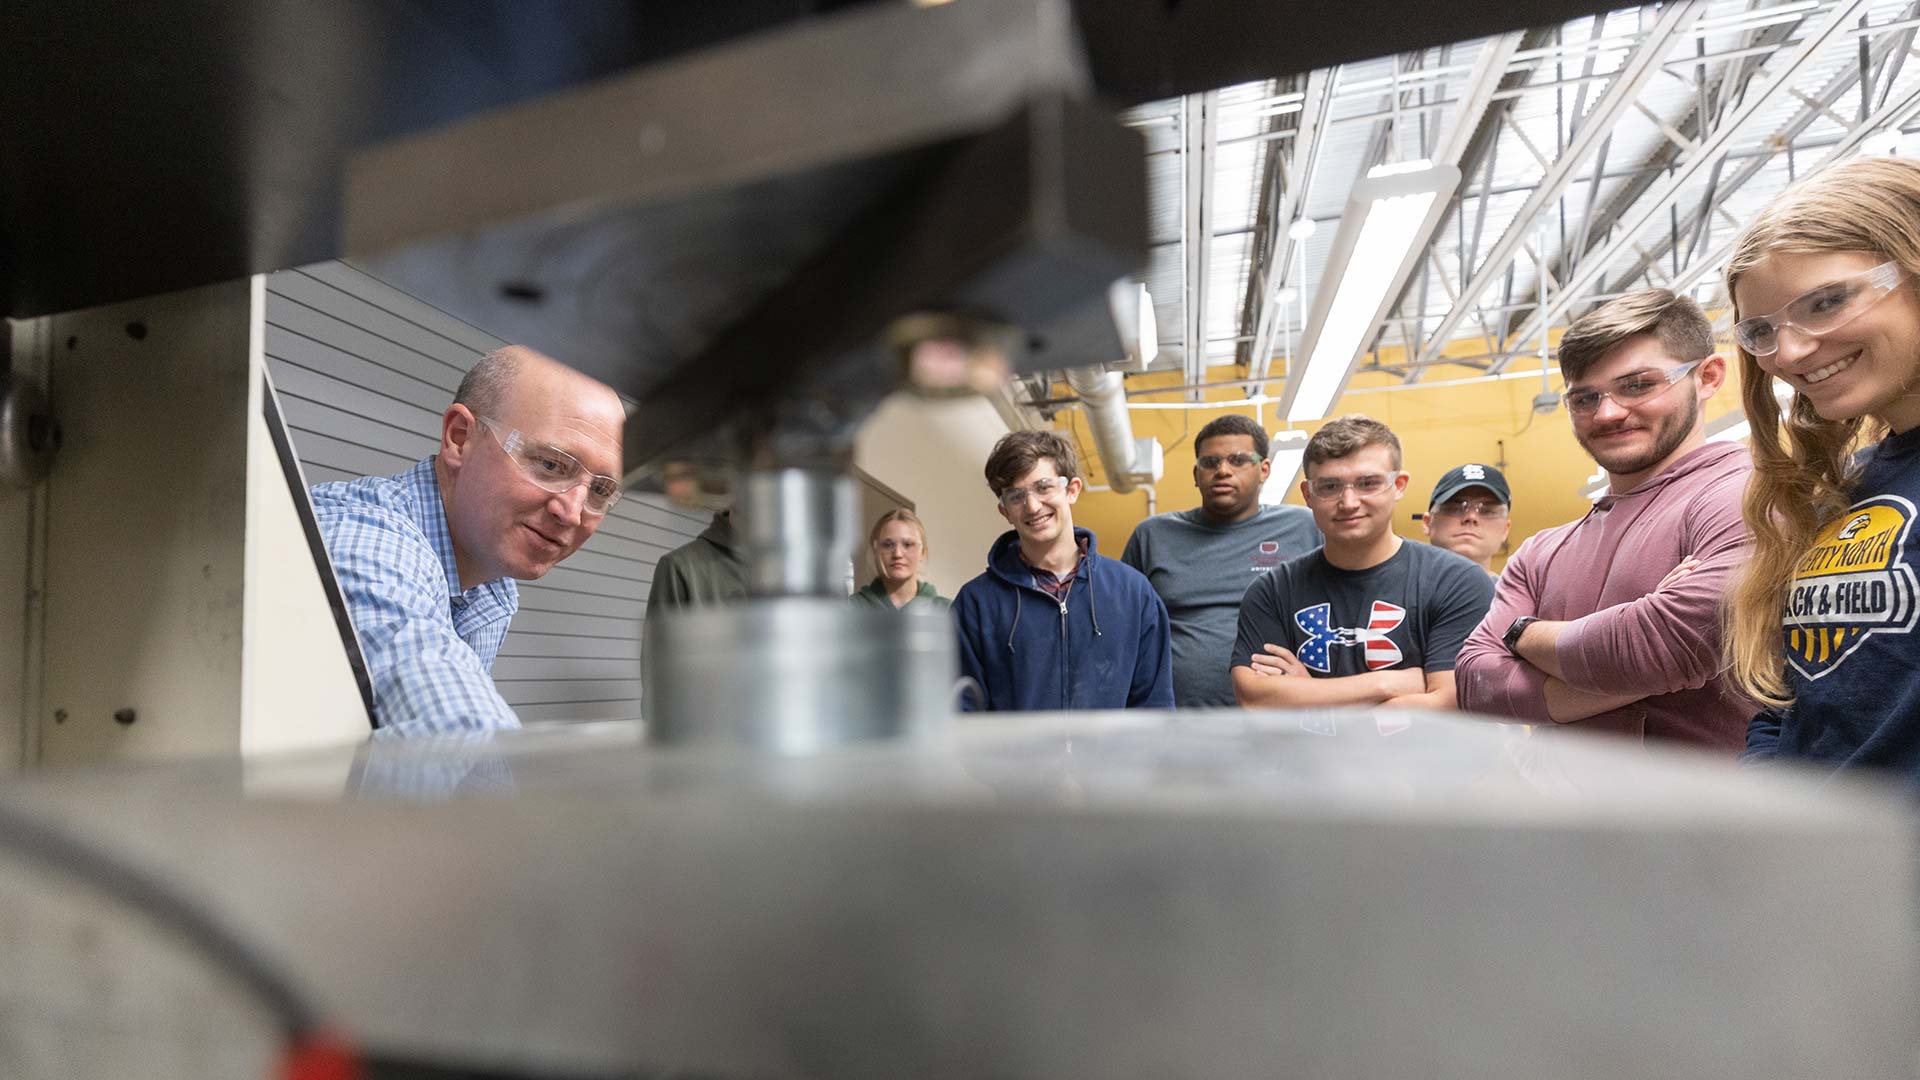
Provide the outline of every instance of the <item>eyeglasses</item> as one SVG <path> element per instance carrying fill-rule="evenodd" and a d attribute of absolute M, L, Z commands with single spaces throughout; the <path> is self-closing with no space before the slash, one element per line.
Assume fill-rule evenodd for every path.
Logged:
<path fill-rule="evenodd" d="M 881 552 L 891 554 L 898 552 L 912 553 L 920 548 L 921 542 L 917 539 L 882 539 L 873 545 Z"/>
<path fill-rule="evenodd" d="M 1454 518 L 1462 518 L 1471 515 L 1488 520 L 1500 520 L 1506 517 L 1509 509 L 1506 504 L 1492 500 L 1452 500 L 1432 507 L 1432 515 Z"/>
<path fill-rule="evenodd" d="M 1366 474 L 1348 481 L 1333 477 L 1321 477 L 1308 481 L 1308 491 L 1314 498 L 1324 501 L 1332 501 L 1341 498 L 1346 490 L 1350 488 L 1360 497 L 1365 498 L 1378 494 L 1391 486 L 1394 476 L 1385 474 Z"/>
<path fill-rule="evenodd" d="M 1788 325 L 1805 335 L 1819 336 L 1832 332 L 1868 311 L 1895 289 L 1906 275 L 1898 262 L 1890 261 L 1867 270 L 1821 286 L 1802 295 L 1772 314 L 1744 319 L 1733 326 L 1736 344 L 1753 356 L 1771 355 L 1778 350 L 1778 330 Z"/>
<path fill-rule="evenodd" d="M 1223 462 L 1235 469 L 1243 469 L 1265 460 L 1260 454 L 1248 452 L 1236 452 L 1225 455 L 1207 455 L 1196 458 L 1196 469 L 1203 472 L 1212 472 L 1217 470 Z"/>
<path fill-rule="evenodd" d="M 999 505 L 1011 511 L 1024 505 L 1029 494 L 1037 500 L 1044 501 L 1057 492 L 1064 492 L 1071 480 L 1059 478 L 1042 478 L 1035 481 L 1030 488 L 1010 487 L 1003 490 L 998 499 Z"/>
<path fill-rule="evenodd" d="M 528 442 L 520 431 L 489 417 L 479 416 L 477 420 L 498 439 L 503 450 L 536 486 L 555 494 L 565 493 L 584 484 L 587 491 L 584 507 L 586 513 L 603 516 L 620 498 L 622 493 L 620 480 L 590 472 L 579 460 L 564 451 L 547 445 Z"/>
<path fill-rule="evenodd" d="M 1608 390 L 1585 387 L 1572 388 L 1566 391 L 1564 399 L 1570 413 L 1575 416 L 1586 417 L 1596 413 L 1603 399 L 1610 399 L 1623 408 L 1629 409 L 1658 397 L 1702 363 L 1704 359 L 1684 363 L 1671 370 L 1641 372 L 1616 379 Z"/>

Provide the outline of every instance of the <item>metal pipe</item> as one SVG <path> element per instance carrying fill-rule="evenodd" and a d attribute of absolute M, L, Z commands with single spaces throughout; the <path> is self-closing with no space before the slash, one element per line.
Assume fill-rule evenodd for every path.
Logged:
<path fill-rule="evenodd" d="M 1365 394 L 1408 389 L 1433 388 L 1534 377 L 1538 372 L 1532 370 L 1445 380 L 1432 380 L 1389 386 L 1349 388 L 1344 394 Z M 1244 398 L 1196 403 L 1128 403 L 1128 409 L 1203 408 L 1226 408 L 1263 403 L 1274 399 L 1262 396 L 1257 398 Z M 1201 384 L 1198 389 L 1240 388 L 1284 381 L 1284 375 L 1261 379 L 1235 379 Z M 1031 407 L 1059 409 L 1084 407 L 1083 399 L 1078 397 L 1062 397 L 1031 403 Z M 1159 393 L 1183 392 L 1189 387 L 1175 386 L 1132 390 L 1127 392 L 1128 398 Z M 1479 357 L 1445 357 L 1436 363 L 1445 364 L 1488 359 L 1497 354 Z M 1362 369 L 1355 374 L 1366 374 L 1372 369 Z M 1382 368 L 1389 373 L 1395 373 L 1393 368 Z M 1548 369 L 1550 373 L 1558 373 L 1556 367 Z"/>
<path fill-rule="evenodd" d="M 1069 369 L 1064 373 L 1069 386 L 1080 396 L 1102 465 L 1113 491 L 1124 494 L 1134 490 L 1133 474 L 1137 471 L 1136 444 L 1126 406 L 1126 390 L 1123 376 L 1118 372 L 1093 367 Z"/>

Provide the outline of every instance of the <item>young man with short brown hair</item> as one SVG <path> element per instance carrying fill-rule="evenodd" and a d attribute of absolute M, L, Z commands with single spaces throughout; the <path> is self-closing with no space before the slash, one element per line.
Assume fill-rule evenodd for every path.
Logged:
<path fill-rule="evenodd" d="M 1455 705 L 1454 662 L 1461 645 L 1486 612 L 1494 588 L 1487 574 L 1467 558 L 1431 545 L 1405 542 L 1390 529 L 1395 505 L 1404 495 L 1410 477 L 1401 467 L 1401 444 L 1386 426 L 1365 416 L 1351 415 L 1327 422 L 1307 444 L 1301 490 L 1325 539 L 1323 546 L 1256 580 L 1242 601 L 1230 673 L 1237 701 L 1251 708 L 1391 704 L 1448 709 Z"/>
<path fill-rule="evenodd" d="M 986 571 L 962 586 L 951 607 L 959 629 L 962 674 L 979 685 L 978 700 L 963 699 L 963 705 L 991 710 L 1103 709 L 1141 707 L 1170 708 L 1174 704 L 1166 609 L 1143 576 L 1123 563 L 1098 555 L 1091 531 L 1073 526 L 1072 509 L 1082 488 L 1076 455 L 1066 441 L 1049 431 L 1019 431 L 1001 438 L 989 456 L 984 473 L 1001 515 L 1013 528 L 992 544 Z"/>
<path fill-rule="evenodd" d="M 1641 738 L 1701 744 L 1731 754 L 1743 748 L 1754 707 L 1731 693 L 1721 671 L 1720 598 L 1749 541 L 1740 506 L 1751 465 L 1745 446 L 1705 441 L 1701 408 L 1724 383 L 1726 363 L 1715 351 L 1710 323 L 1695 301 L 1665 290 L 1647 289 L 1619 298 L 1575 322 L 1560 340 L 1559 359 L 1574 437 L 1609 477 L 1609 489 L 1579 521 L 1542 531 L 1525 541 L 1506 564 L 1491 611 L 1460 653 L 1461 706 L 1467 710 Z"/>

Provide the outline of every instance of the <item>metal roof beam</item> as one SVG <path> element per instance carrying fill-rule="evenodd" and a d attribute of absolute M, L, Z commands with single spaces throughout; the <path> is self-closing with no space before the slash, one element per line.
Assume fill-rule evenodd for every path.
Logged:
<path fill-rule="evenodd" d="M 1802 180 L 1854 156 L 1869 137 L 1890 127 L 1904 124 L 1920 114 L 1920 86 L 1916 86 L 1898 99 L 1886 103 L 1865 119 L 1852 126 L 1846 135 L 1814 166 L 1800 175 Z M 1689 288 L 1724 265 L 1739 235 L 1734 234 L 1705 254 L 1692 260 L 1670 279 L 1666 287 L 1679 291 Z"/>
<path fill-rule="evenodd" d="M 1421 350 L 1413 366 L 1416 370 L 1434 361 L 1456 333 L 1462 321 L 1476 308 L 1481 297 L 1508 269 L 1537 217 L 1559 197 L 1589 153 L 1603 142 L 1658 69 L 1667 51 L 1706 5 L 1700 0 L 1666 7 L 1633 54 L 1629 56 L 1590 114 L 1582 120 L 1570 141 L 1501 236 L 1476 265 L 1474 276 Z"/>
<path fill-rule="evenodd" d="M 1817 109 L 1811 104 L 1794 116 L 1769 142 L 1770 147 L 1798 146 L 1797 139 L 1813 124 L 1827 115 L 1828 110 L 1859 83 L 1859 68 L 1850 66 L 1842 69 L 1813 99 L 1822 107 Z M 1711 204 L 1715 212 L 1721 212 L 1727 200 L 1774 161 L 1779 151 L 1774 151 L 1747 156 L 1741 168 L 1721 183 Z M 1871 59 L 1876 64 L 1897 63 L 1904 59 L 1903 51 L 1914 33 L 1909 29 L 1902 32 L 1891 32 L 1873 43 Z M 1668 253 L 1668 243 L 1663 239 L 1635 260 L 1628 269 L 1614 278 L 1615 285 L 1636 280 L 1653 264 Z M 1890 88 L 1898 69 L 1894 67 L 1881 82 L 1883 87 Z M 1920 2 L 1916 2 L 1909 12 L 1920 12 Z M 1820 146 L 1836 145 L 1823 139 Z M 1696 261 L 1688 258 L 1687 263 L 1691 265 Z"/>
<path fill-rule="evenodd" d="M 1183 350 L 1182 365 L 1185 381 L 1192 387 L 1204 381 L 1206 364 L 1206 325 L 1211 254 L 1215 161 L 1214 147 L 1218 107 L 1218 91 L 1208 91 L 1183 98 L 1181 115 L 1182 159 Z M 1189 390 L 1189 400 L 1200 401 L 1200 391 Z"/>
<path fill-rule="evenodd" d="M 1275 239 L 1271 225 L 1277 214 L 1278 205 L 1290 183 L 1286 150 L 1277 139 L 1267 142 L 1258 149 L 1253 178 L 1256 199 L 1253 216 L 1249 223 L 1250 240 L 1247 246 L 1247 273 L 1236 328 L 1249 331 L 1256 327 L 1261 314 L 1262 297 L 1268 289 L 1265 269 L 1269 264 Z M 1254 333 L 1240 334 L 1247 342 L 1236 346 L 1234 364 L 1242 371 L 1251 371 L 1251 343 Z M 1280 132 L 1280 116 L 1263 116 L 1268 134 Z M 1301 98 L 1302 92 L 1294 89 L 1289 95 L 1296 100 Z M 1298 124 L 1298 112 L 1293 112 L 1288 123 Z M 1304 75 L 1292 82 L 1304 83 Z M 1228 140 L 1221 140 L 1219 144 L 1224 146 Z"/>
<path fill-rule="evenodd" d="M 1449 127 L 1443 132 L 1430 159 L 1434 163 L 1473 168 L 1472 154 L 1489 150 L 1495 144 L 1509 106 L 1495 100 L 1501 89 L 1509 89 L 1507 66 L 1527 42 L 1527 33 L 1512 32 L 1489 41 L 1477 55 L 1467 88 L 1460 98 L 1460 107 L 1450 119 Z M 1369 330 L 1365 340 L 1376 341 L 1402 302 L 1416 270 L 1424 272 L 1425 258 L 1406 259 L 1397 278 L 1386 292 L 1397 299 L 1382 320 Z M 1434 217 L 1426 233 L 1413 237 L 1409 249 L 1425 252 L 1446 226 L 1450 215 L 1458 210 L 1457 198 L 1451 208 Z"/>
<path fill-rule="evenodd" d="M 1527 341 L 1537 335 L 1542 326 L 1567 311 L 1582 295 L 1599 287 L 1607 266 L 1632 246 L 1646 226 L 1672 206 L 1685 188 L 1699 175 L 1721 161 L 1746 122 L 1791 90 L 1793 80 L 1824 46 L 1846 33 L 1849 23 L 1869 8 L 1869 0 L 1846 0 L 1832 8 L 1822 24 L 1789 53 L 1775 55 L 1779 63 L 1759 92 L 1750 92 L 1710 134 L 1704 134 L 1698 152 L 1686 156 L 1622 217 L 1616 235 L 1596 254 L 1582 259 L 1568 279 L 1567 287 L 1540 304 L 1515 331 L 1514 340 Z"/>
<path fill-rule="evenodd" d="M 1252 321 L 1253 339 L 1246 354 L 1249 376 L 1263 380 L 1270 374 L 1276 328 L 1283 311 L 1278 296 L 1287 283 L 1287 274 L 1293 265 L 1295 242 L 1288 229 L 1304 207 L 1321 150 L 1334 96 L 1332 90 L 1335 69 L 1316 69 L 1307 75 L 1300 118 L 1294 134 L 1284 190 L 1277 200 L 1271 200 L 1271 212 L 1264 222 L 1263 251 L 1267 257 L 1250 276 L 1250 287 L 1257 289 L 1256 317 Z"/>
<path fill-rule="evenodd" d="M 1536 62 L 1518 68 L 1510 56 L 1507 67 L 1458 164 L 1464 180 L 1436 225 L 1427 245 L 1431 255 L 1432 241 L 1450 227 L 1461 233 L 1463 247 L 1467 242 L 1464 212 L 1467 178 L 1478 172 L 1483 174 L 1482 189 L 1492 184 L 1500 138 L 1510 123 L 1510 112 L 1521 95 L 1544 85 L 1532 80 L 1553 56 L 1553 49 L 1541 47 L 1557 40 L 1558 26 L 1531 29 L 1520 34 L 1515 56 L 1536 56 Z M 1411 281 L 1404 283 L 1390 310 L 1403 320 L 1424 327 L 1427 293 L 1425 271 L 1421 270 L 1417 316 L 1404 316 L 1404 309 L 1413 287 Z M 1482 199 L 1476 214 L 1469 252 L 1477 250 L 1484 230 L 1487 203 Z M 1463 286 L 1474 260 L 1470 253 L 1461 263 L 1459 278 Z M 1409 349 L 1420 340 L 1418 332 L 1403 340 L 1402 349 Z M 1457 293 L 1448 280 L 1447 289 L 1450 302 L 1457 302 Z M 1483 334 L 1491 331 L 1482 319 Z M 1341 118 L 1333 123 L 1342 124 L 1351 118 Z"/>
<path fill-rule="evenodd" d="M 1633 173 L 1623 174 L 1626 180 L 1597 211 L 1591 201 L 1582 218 L 1582 242 L 1563 250 L 1554 261 L 1556 266 L 1577 266 L 1588 254 L 1599 251 L 1614 224 L 1629 211 L 1676 161 L 1681 151 L 1669 141 L 1663 141 L 1656 152 Z M 1760 72 L 1765 57 L 1750 50 L 1727 60 L 1725 73 L 1715 77 L 1717 97 L 1725 104 L 1742 98 L 1750 81 Z M 1781 23 L 1757 31 L 1752 48 L 1769 54 L 1785 45 L 1801 28 L 1798 23 Z M 1690 106 L 1687 114 L 1674 125 L 1683 132 L 1697 133 L 1719 118 L 1703 117 L 1695 106 Z M 1513 311 L 1527 311 L 1538 298 L 1529 294 L 1525 302 L 1514 306 Z M 1682 62 L 1692 65 L 1715 59 L 1713 55 L 1689 58 Z M 1510 294 L 1501 303 L 1514 304 Z M 1662 66 L 1673 67 L 1672 60 Z"/>

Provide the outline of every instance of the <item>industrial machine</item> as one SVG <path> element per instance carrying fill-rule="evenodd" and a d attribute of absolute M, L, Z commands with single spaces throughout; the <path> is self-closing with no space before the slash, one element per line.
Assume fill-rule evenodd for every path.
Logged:
<path fill-rule="evenodd" d="M 1784 776 L 1755 778 L 1693 760 L 1471 720 L 1363 712 L 1019 715 L 964 721 L 942 737 L 859 742 L 796 757 L 709 746 L 642 750 L 628 731 L 555 733 L 457 747 L 383 742 L 344 751 L 33 779 L 10 786 L 0 811 L 28 810 L 182 892 L 287 978 L 323 1020 L 350 1037 L 383 1075 L 577 1077 L 970 1076 L 1768 1077 L 1912 1075 L 1914 1040 L 1912 819 L 1878 792 Z M 0 1060 L 9 1076 L 264 1076 L 275 1054 L 272 1002 L 155 919 L 12 856 L 1 861 Z"/>
<path fill-rule="evenodd" d="M 42 398 L 15 389 L 0 413 L 0 460 L 22 476 L 85 468 L 104 485 L 169 444 L 172 429 L 76 421 L 90 393 L 133 421 L 200 388 L 219 397 L 198 437 L 254 454 L 261 389 L 239 326 L 248 274 L 345 254 L 431 304 L 563 358 L 637 400 L 624 451 L 637 480 L 672 477 L 742 507 L 754 555 L 750 606 L 658 621 L 646 746 L 623 729 L 80 772 L 9 782 L 0 803 L 0 1072 L 16 1077 L 265 1075 L 277 1041 L 337 1030 L 373 1076 L 1890 1076 L 1914 1066 L 1913 834 L 1905 809 L 1883 793 L 1566 740 L 1497 725 L 1389 713 L 953 718 L 951 641 L 940 625 L 874 618 L 830 600 L 854 533 L 846 464 L 857 424 L 892 389 L 961 393 L 1008 374 L 1103 363 L 1125 353 L 1125 278 L 1146 251 L 1140 148 L 1113 105 L 1572 15 L 1601 2 L 1484 2 L 1349 19 L 1310 5 L 1144 0 L 965 0 L 937 7 L 854 3 L 794 19 L 791 5 L 288 4 L 76 5 L 28 0 L 6 7 L 0 260 L 14 341 L 66 375 Z M 141 637 L 118 667 L 191 645 L 196 687 L 232 749 L 271 747 L 270 720 L 354 705 L 358 690 L 318 697 L 314 639 L 284 640 L 256 564 L 285 475 L 261 469 L 243 492 L 246 548 L 194 534 L 214 555 L 152 561 L 156 583 L 234 571 L 238 631 L 194 623 L 178 642 Z M 76 618 L 48 631 L 67 651 L 36 678 L 88 691 L 81 651 L 114 620 Z M 137 550 L 142 526 L 101 511 L 88 525 Z M 99 738 L 48 728 L 49 746 L 83 751 Z"/>

